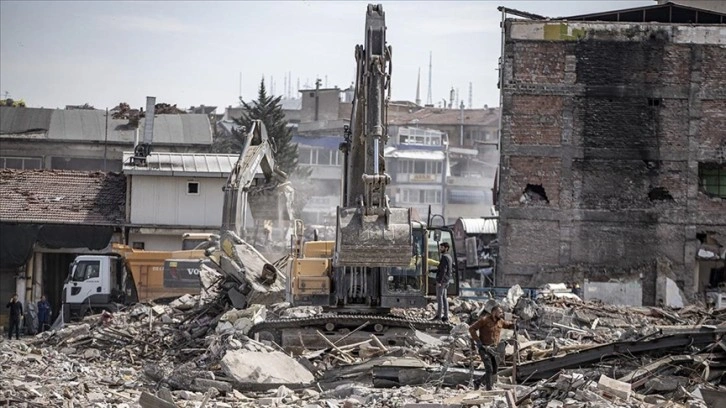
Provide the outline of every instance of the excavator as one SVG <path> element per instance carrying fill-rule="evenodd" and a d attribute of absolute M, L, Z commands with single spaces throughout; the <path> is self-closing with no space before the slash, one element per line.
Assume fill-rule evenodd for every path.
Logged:
<path fill-rule="evenodd" d="M 307 317 L 269 319 L 252 327 L 250 334 L 286 347 L 304 346 L 320 342 L 321 334 L 331 340 L 357 341 L 355 334 L 370 337 L 371 331 L 378 340 L 390 345 L 399 345 L 414 329 L 432 332 L 448 332 L 452 326 L 445 322 L 407 317 L 404 308 L 425 308 L 433 283 L 429 266 L 437 263 L 439 242 L 447 242 L 455 250 L 451 229 L 429 227 L 412 209 L 391 206 L 386 190 L 392 178 L 386 171 L 384 148 L 387 142 L 387 105 L 390 98 L 391 63 L 392 49 L 386 42 L 385 15 L 381 5 L 368 4 L 365 25 L 365 44 L 355 47 L 356 77 L 350 124 L 346 127 L 340 149 L 343 154 L 341 205 L 337 209 L 335 240 L 328 241 L 305 241 L 303 221 L 295 219 L 290 248 L 289 277 L 287 283 L 287 299 L 294 306 L 321 306 L 323 313 Z M 455 252 L 451 256 L 456 263 Z"/>

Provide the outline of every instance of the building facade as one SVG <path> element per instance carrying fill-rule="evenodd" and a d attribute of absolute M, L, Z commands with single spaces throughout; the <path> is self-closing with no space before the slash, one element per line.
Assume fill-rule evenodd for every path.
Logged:
<path fill-rule="evenodd" d="M 722 14 L 680 8 L 672 4 L 556 20 L 506 20 L 501 72 L 502 99 L 501 165 L 498 204 L 500 212 L 499 240 L 501 246 L 497 272 L 498 284 L 532 286 L 549 282 L 620 279 L 641 281 L 644 304 L 657 304 L 663 297 L 662 278 L 672 279 L 689 296 L 703 291 L 718 273 L 726 243 L 726 45 Z M 701 261 L 707 247 L 711 261 Z"/>
<path fill-rule="evenodd" d="M 229 175 L 239 156 L 230 154 L 172 153 L 153 153 L 148 157 L 146 166 L 135 166 L 129 160 L 134 154 L 130 152 L 124 152 L 123 174 L 127 177 L 126 208 L 126 238 L 129 245 L 137 249 L 170 251 L 182 249 L 182 236 L 186 233 L 219 233 L 222 222 L 222 213 L 224 196 L 223 189 Z"/>

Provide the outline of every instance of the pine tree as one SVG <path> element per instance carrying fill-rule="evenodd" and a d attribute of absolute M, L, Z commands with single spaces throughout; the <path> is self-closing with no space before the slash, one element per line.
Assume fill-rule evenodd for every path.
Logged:
<path fill-rule="evenodd" d="M 285 118 L 281 103 L 281 96 L 275 97 L 267 94 L 263 77 L 258 93 L 258 99 L 249 103 L 241 99 L 240 100 L 245 109 L 240 119 L 235 119 L 236 124 L 249 129 L 253 120 L 261 120 L 264 124 L 266 128 L 268 136 L 273 147 L 276 166 L 281 170 L 290 175 L 294 172 L 297 167 L 298 161 L 298 149 L 296 144 L 292 143 L 292 133 Z M 235 135 L 237 138 L 244 137 L 244 135 Z"/>

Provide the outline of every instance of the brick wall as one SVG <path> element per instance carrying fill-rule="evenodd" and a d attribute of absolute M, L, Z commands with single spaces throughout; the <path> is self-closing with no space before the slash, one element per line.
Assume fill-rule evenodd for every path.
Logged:
<path fill-rule="evenodd" d="M 512 143 L 526 145 L 559 145 L 562 132 L 562 113 L 563 97 L 553 95 L 513 95 L 511 99 L 512 110 L 508 114 L 508 122 Z"/>
<path fill-rule="evenodd" d="M 509 207 L 521 207 L 527 205 L 546 205 L 549 207 L 559 207 L 560 179 L 560 159 L 558 158 L 513 156 L 508 159 L 505 165 L 509 176 L 507 185 L 503 186 L 504 199 Z M 549 203 L 537 202 L 531 204 L 527 204 L 520 201 L 521 197 L 525 190 L 528 184 L 533 185 L 539 185 L 543 187 Z"/>
<path fill-rule="evenodd" d="M 697 234 L 707 224 L 714 231 L 726 230 L 726 200 L 710 198 L 698 190 L 698 163 L 726 154 L 726 51 L 718 45 L 698 43 L 708 37 L 682 36 L 687 27 L 672 28 L 666 25 L 599 23 L 581 23 L 585 36 L 577 41 L 543 40 L 540 31 L 525 27 L 513 35 L 512 24 L 548 24 L 508 21 L 503 71 L 502 139 L 500 213 L 500 255 L 497 274 L 500 284 L 540 285 L 548 282 L 617 277 L 642 279 L 644 303 L 657 302 L 656 275 L 665 273 L 681 284 L 688 294 L 693 292 Z M 528 184 L 543 186 L 549 202 L 525 200 L 521 197 Z"/>
<path fill-rule="evenodd" d="M 702 102 L 702 116 L 699 128 L 699 142 L 702 148 L 708 150 L 715 150 L 725 146 L 726 140 L 726 99 L 718 100 L 706 100 Z M 724 59 L 724 65 L 726 65 L 726 59 Z M 722 86 L 726 87 L 726 83 Z"/>

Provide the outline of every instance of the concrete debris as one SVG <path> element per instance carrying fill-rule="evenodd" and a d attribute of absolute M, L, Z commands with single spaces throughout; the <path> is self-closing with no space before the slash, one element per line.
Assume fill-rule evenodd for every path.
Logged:
<path fill-rule="evenodd" d="M 287 355 L 278 351 L 266 352 L 235 350 L 226 352 L 220 363 L 222 369 L 229 377 L 242 384 L 250 383 L 275 384 L 291 384 L 295 385 L 312 383 L 314 379 L 312 374 L 296 361 Z"/>
<path fill-rule="evenodd" d="M 279 277 L 255 271 L 246 257 L 258 257 L 257 268 L 282 268 L 280 263 L 271 264 L 255 254 L 230 248 L 231 257 L 219 250 L 215 261 L 208 264 L 210 289 L 205 294 L 181 297 L 168 304 L 138 304 L 113 314 L 112 320 L 99 315 L 21 340 L 3 340 L 0 344 L 0 406 L 35 407 L 250 407 L 567 407 L 697 407 L 718 406 L 726 394 L 726 312 L 689 304 L 677 310 L 655 307 L 620 307 L 563 296 L 533 296 L 519 288 L 512 288 L 503 302 L 509 316 L 519 316 L 517 331 L 502 330 L 502 343 L 495 350 L 500 367 L 493 392 L 476 389 L 475 382 L 485 372 L 468 336 L 468 325 L 483 310 L 488 310 L 499 301 L 451 299 L 450 314 L 453 325 L 448 335 L 411 330 L 405 345 L 392 345 L 374 328 L 362 324 L 358 337 L 331 337 L 320 330 L 305 338 L 303 350 L 284 349 L 280 345 L 248 336 L 252 327 L 268 319 L 294 319 L 322 315 L 320 307 L 293 307 L 284 301 L 270 303 Z M 433 317 L 436 305 L 430 304 L 424 309 L 393 309 L 392 314 L 419 319 Z M 225 272 L 225 265 L 239 265 L 232 273 Z M 559 285 L 550 285 L 549 290 L 561 290 Z M 262 303 L 248 302 L 255 297 Z"/>

